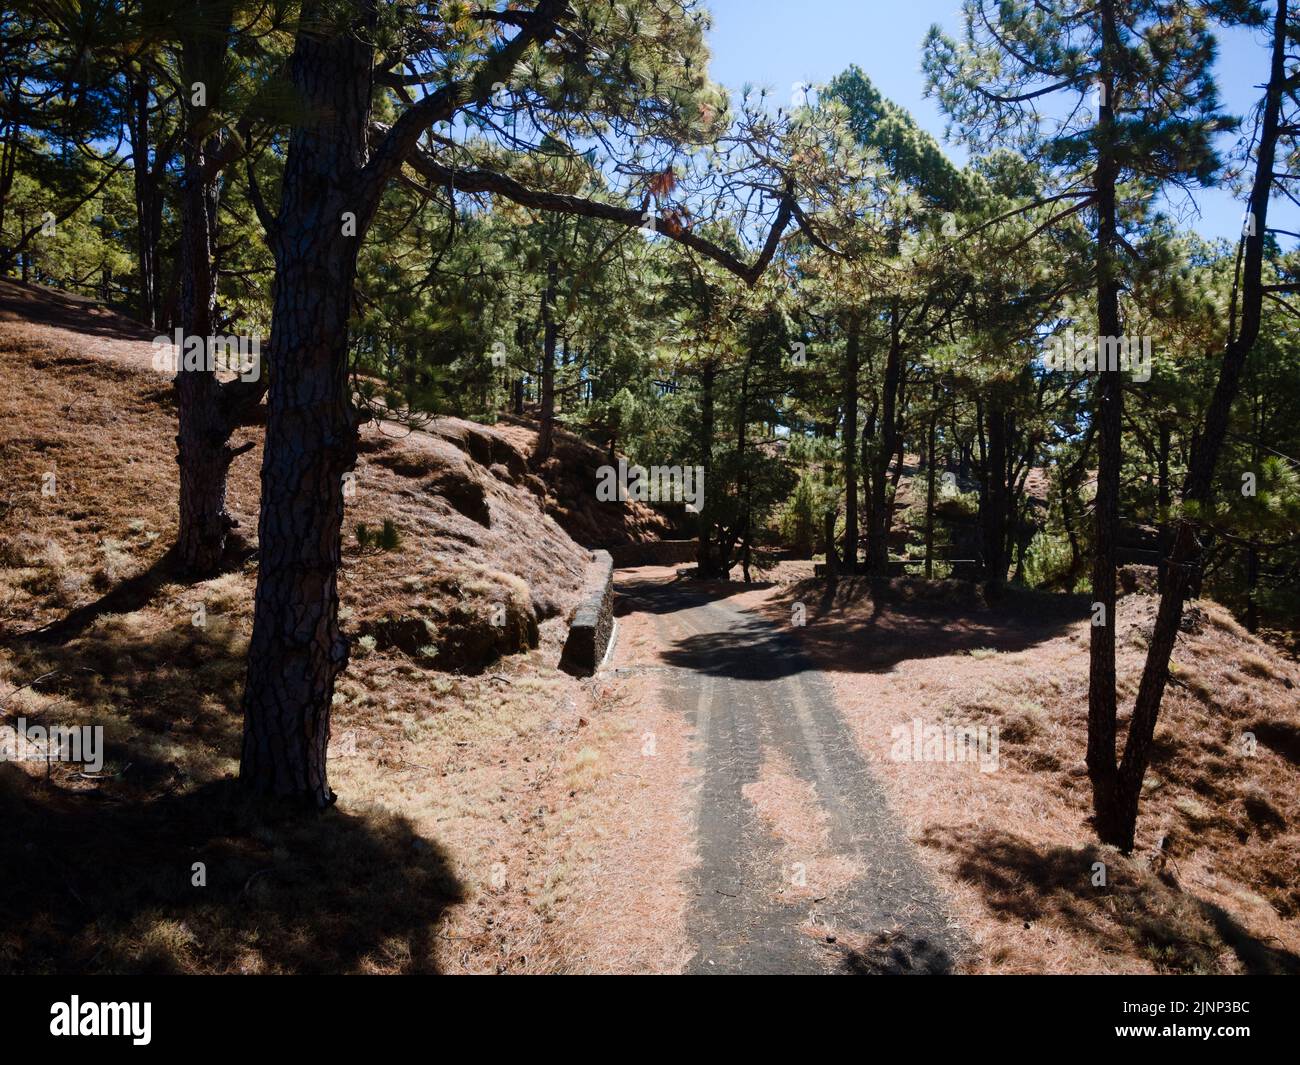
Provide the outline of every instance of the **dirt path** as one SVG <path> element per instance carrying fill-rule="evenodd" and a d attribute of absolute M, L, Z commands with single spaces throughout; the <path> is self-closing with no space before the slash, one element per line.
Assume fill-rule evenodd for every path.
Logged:
<path fill-rule="evenodd" d="M 633 576 L 620 583 L 621 613 L 633 624 L 651 616 L 658 660 L 620 669 L 662 673 L 664 697 L 695 729 L 694 763 L 700 775 L 695 820 L 699 856 L 688 933 L 696 952 L 688 968 L 694 972 L 819 973 L 840 970 L 879 972 L 946 972 L 953 966 L 959 939 L 924 871 L 889 811 L 881 789 L 834 704 L 830 685 L 780 627 L 700 587 Z"/>

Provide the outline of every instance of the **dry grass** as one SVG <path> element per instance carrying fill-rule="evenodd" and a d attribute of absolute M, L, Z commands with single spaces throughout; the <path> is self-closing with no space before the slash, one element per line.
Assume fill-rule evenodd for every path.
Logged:
<path fill-rule="evenodd" d="M 976 945 L 970 970 L 984 972 L 1267 972 L 1300 970 L 1300 711 L 1294 694 L 1300 668 L 1246 632 L 1216 603 L 1195 604 L 1192 630 L 1180 636 L 1144 792 L 1137 847 L 1130 859 L 1097 845 L 1090 824 L 1090 791 L 1084 763 L 1088 672 L 1086 604 L 1061 597 L 1014 595 L 999 608 L 908 599 L 873 605 L 862 582 L 843 581 L 834 595 L 811 581 L 746 594 L 775 619 L 787 621 L 793 601 L 807 604 L 808 624 L 799 634 L 819 665 L 830 673 L 842 709 L 888 792 L 895 810 L 945 890 Z M 970 763 L 901 763 L 890 760 L 891 729 L 920 717 L 925 723 L 997 726 L 1000 737 L 1000 769 L 986 774 Z M 1119 604 L 1121 731 L 1136 688 L 1156 603 L 1150 596 L 1130 595 Z M 1105 863 L 1106 883 L 1095 883 L 1097 862 Z"/>
<path fill-rule="evenodd" d="M 779 753 L 767 750 L 758 777 L 742 788 L 745 799 L 753 805 L 760 819 L 779 843 L 779 862 L 782 872 L 777 893 L 790 897 L 819 900 L 835 895 L 864 873 L 861 863 L 854 858 L 834 852 L 830 837 L 829 816 L 818 799 L 813 785 L 800 779 L 792 767 Z"/>
<path fill-rule="evenodd" d="M 0 459 L 8 475 L 0 501 L 0 709 L 5 723 L 103 725 L 108 755 L 102 774 L 83 775 L 67 764 L 0 764 L 0 904 L 9 918 L 0 932 L 0 971 L 334 972 L 671 970 L 681 966 L 680 837 L 661 831 L 665 797 L 680 787 L 685 745 L 679 736 L 659 759 L 642 759 L 636 733 L 647 728 L 673 736 L 661 710 L 624 689 L 579 682 L 554 669 L 587 556 L 544 511 L 548 487 L 524 469 L 524 454 L 494 431 L 449 419 L 400 441 L 391 426 L 368 427 L 346 523 L 341 618 L 354 637 L 381 619 L 411 615 L 431 619 L 433 645 L 499 606 L 541 628 L 479 676 L 438 670 L 434 658 L 361 638 L 335 692 L 330 779 L 340 798 L 336 809 L 306 820 L 248 806 L 236 787 L 244 654 L 251 624 L 254 543 L 244 540 L 223 575 L 194 584 L 177 578 L 164 555 L 175 534 L 174 420 L 169 382 L 148 371 L 149 345 L 140 328 L 106 313 L 6 284 L 0 295 Z M 260 453 L 256 448 L 233 467 L 228 502 L 246 539 L 255 531 Z M 351 534 L 357 521 L 376 527 L 395 521 L 402 540 L 395 550 L 362 549 Z M 192 886 L 194 861 L 206 864 L 206 887 Z M 58 491 L 41 494 L 51 471 Z"/>

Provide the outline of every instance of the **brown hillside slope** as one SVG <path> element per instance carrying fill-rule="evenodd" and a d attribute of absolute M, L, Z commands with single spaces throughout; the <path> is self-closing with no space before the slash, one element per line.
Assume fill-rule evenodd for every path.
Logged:
<path fill-rule="evenodd" d="M 752 598 L 775 619 L 788 621 L 797 602 L 806 608 L 806 624 L 792 629 L 816 664 L 831 677 L 838 703 L 913 842 L 951 898 L 977 948 L 971 969 L 999 973 L 1300 972 L 1300 666 L 1241 628 L 1226 610 L 1209 600 L 1191 604 L 1178 643 L 1143 794 L 1136 851 L 1130 859 L 1095 842 L 1085 764 L 1088 669 L 1088 609 L 1082 598 L 1015 591 L 993 608 L 963 586 L 897 580 L 889 597 L 873 602 L 868 579 L 795 581 Z M 1117 616 L 1121 743 L 1154 619 L 1155 597 L 1135 592 L 1120 599 Z M 969 761 L 917 760 L 896 739 L 914 734 L 921 727 L 991 728 L 999 737 L 995 772 Z M 1106 883 L 1097 880 L 1098 862 L 1106 866 Z"/>
<path fill-rule="evenodd" d="M 633 500 L 616 503 L 601 503 L 594 500 L 598 468 L 610 461 L 606 452 L 578 436 L 557 428 L 554 435 L 553 455 L 539 472 L 548 489 L 545 499 L 546 512 L 579 543 L 591 548 L 612 548 L 623 544 L 672 538 L 675 534 L 669 521 L 653 508 Z M 531 456 L 536 446 L 538 431 L 534 423 L 508 417 L 492 428 L 523 454 Z"/>
<path fill-rule="evenodd" d="M 620 686 L 576 681 L 554 669 L 588 556 L 544 511 L 546 491 L 529 479 L 520 450 L 490 428 L 447 418 L 423 433 L 384 423 L 366 426 L 346 517 L 340 612 L 354 652 L 335 694 L 330 771 L 339 806 L 309 823 L 249 809 L 231 783 L 237 770 L 244 659 L 251 623 L 260 448 L 235 461 L 229 501 L 245 539 L 244 560 L 219 577 L 191 584 L 170 571 L 163 556 L 175 533 L 176 468 L 170 382 L 151 370 L 150 333 L 108 311 L 40 289 L 0 283 L 0 724 L 102 726 L 107 754 L 100 772 L 69 763 L 0 761 L 0 971 L 525 971 L 676 968 L 681 949 L 672 884 L 686 856 L 680 833 L 637 839 L 631 811 L 652 774 L 672 773 L 671 759 L 643 760 L 638 736 L 679 727 Z M 394 549 L 361 548 L 353 531 L 359 522 L 377 530 L 387 518 L 401 534 Z M 191 884 L 196 861 L 206 866 L 207 887 Z"/>
<path fill-rule="evenodd" d="M 133 323 L 91 306 L 87 335 L 72 328 L 79 305 L 57 295 L 46 306 L 39 291 L 5 282 L 0 290 L 0 327 L 7 342 L 0 450 L 13 491 L 5 521 L 13 522 L 10 565 L 70 554 L 70 571 L 90 574 L 89 586 L 66 573 L 55 582 L 50 599 L 24 604 L 23 619 L 45 623 L 66 612 L 84 618 L 96 599 L 134 569 L 130 561 L 174 540 L 174 416 L 168 379 L 151 367 L 152 347 Z M 588 555 L 543 510 L 544 487 L 526 476 L 526 458 L 494 430 L 456 419 L 438 419 L 425 432 L 381 421 L 363 426 L 353 494 L 347 503 L 345 555 L 353 586 L 365 585 L 367 593 L 356 601 L 343 597 L 361 632 L 381 623 L 394 604 L 385 592 L 417 601 L 405 604 L 443 622 L 443 629 L 409 650 L 436 644 L 453 668 L 468 665 L 451 652 L 473 627 L 469 612 L 486 615 L 499 603 L 514 620 L 546 621 L 572 609 Z M 251 553 L 255 548 L 260 446 L 232 470 L 229 504 Z M 364 550 L 352 534 L 358 523 L 377 530 L 386 519 L 395 523 L 407 549 L 394 552 Z M 47 524 L 44 528 L 23 528 L 38 512 Z M 261 431 L 251 428 L 241 435 L 257 443 Z"/>

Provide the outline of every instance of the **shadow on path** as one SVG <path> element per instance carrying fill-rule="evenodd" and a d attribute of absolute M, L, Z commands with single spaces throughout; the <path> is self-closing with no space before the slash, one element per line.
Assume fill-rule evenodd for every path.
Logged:
<path fill-rule="evenodd" d="M 695 729 L 694 761 L 701 775 L 696 812 L 699 854 L 694 907 L 688 917 L 688 934 L 698 949 L 689 971 L 704 973 L 950 972 L 964 940 L 891 812 L 883 792 L 836 707 L 830 685 L 803 654 L 794 635 L 727 602 L 728 589 L 661 584 L 638 588 L 634 609 L 649 599 L 673 670 L 665 672 L 664 694 Z M 746 787 L 761 781 L 767 765 L 787 767 L 808 790 L 825 837 L 808 856 L 781 841 L 746 796 Z M 796 883 L 791 862 L 817 870 L 825 860 L 848 863 L 849 881 Z"/>
<path fill-rule="evenodd" d="M 795 604 L 803 605 L 806 622 L 795 642 L 779 623 L 751 613 L 741 613 L 726 627 L 678 634 L 663 659 L 670 665 L 717 676 L 751 680 L 771 680 L 818 668 L 836 672 L 887 672 L 903 661 L 961 654 L 985 648 L 1003 652 L 1023 651 L 1056 638 L 1087 616 L 1087 606 L 1081 597 L 1010 592 L 996 607 L 929 599 L 872 601 L 857 595 L 866 589 L 865 578 L 831 584 L 811 581 L 783 588 L 777 601 L 792 619 Z M 619 583 L 616 616 L 636 612 L 662 616 L 700 610 L 757 587 L 724 582 L 634 580 Z M 850 605 L 870 606 L 870 610 L 847 610 Z"/>

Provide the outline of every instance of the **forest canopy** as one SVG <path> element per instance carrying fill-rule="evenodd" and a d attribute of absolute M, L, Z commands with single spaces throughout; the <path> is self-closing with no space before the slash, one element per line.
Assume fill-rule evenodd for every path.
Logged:
<path fill-rule="evenodd" d="M 732 95 L 709 79 L 708 8 L 694 0 L 543 0 L 522 4 L 146 0 L 121 4 L 21 3 L 0 9 L 0 273 L 96 299 L 167 335 L 258 337 L 262 373 L 231 382 L 206 365 L 181 365 L 175 379 L 180 478 L 178 560 L 196 574 L 218 567 L 231 525 L 223 502 L 235 428 L 266 421 L 257 605 L 245 702 L 243 775 L 258 790 L 329 805 L 323 741 L 336 677 L 348 661 L 336 594 L 346 476 L 356 460 L 356 429 L 368 420 L 525 419 L 539 428 L 536 468 L 553 464 L 556 432 L 573 433 L 634 465 L 698 468 L 705 484 L 699 508 L 670 510 L 683 535 L 698 539 L 697 576 L 760 575 L 780 557 L 816 557 L 830 574 L 973 579 L 994 599 L 1008 586 L 1086 594 L 1093 610 L 1088 762 L 1103 840 L 1131 846 L 1137 800 L 1184 600 L 1205 593 L 1232 607 L 1247 628 L 1288 643 L 1300 626 L 1300 382 L 1295 235 L 1269 228 L 1268 204 L 1294 198 L 1300 87 L 1291 52 L 1300 24 L 1287 3 L 1108 0 L 1092 3 L 965 0 L 956 35 L 936 26 L 922 46 L 927 86 L 970 158 L 964 166 L 855 66 L 784 101 L 760 87 Z M 1114 625 L 1117 585 L 1126 566 L 1149 570 L 1163 603 L 1124 752 L 1117 750 Z M 1214 33 L 1244 25 L 1267 38 L 1253 112 L 1231 116 L 1220 105 Z M 1172 190 L 1232 188 L 1246 217 L 1240 241 L 1205 240 L 1167 208 Z"/>

